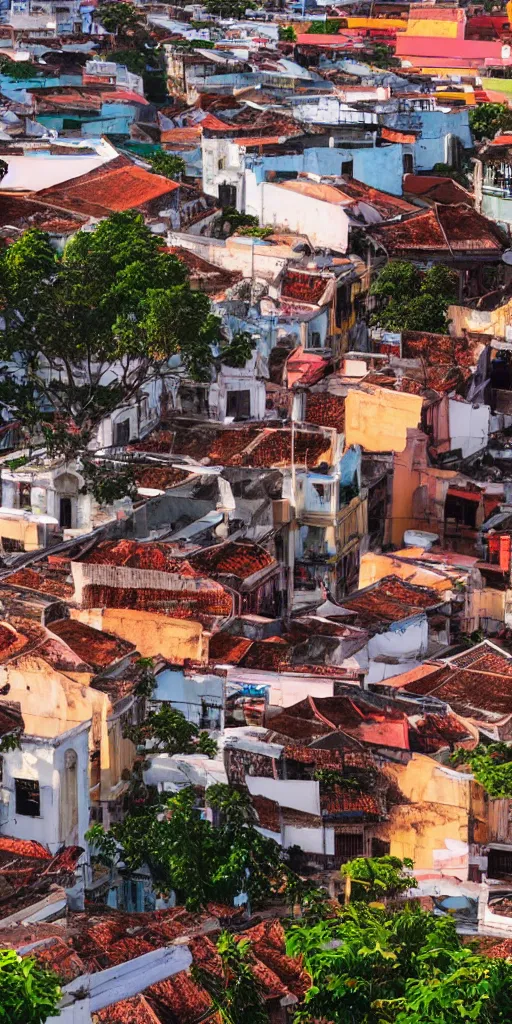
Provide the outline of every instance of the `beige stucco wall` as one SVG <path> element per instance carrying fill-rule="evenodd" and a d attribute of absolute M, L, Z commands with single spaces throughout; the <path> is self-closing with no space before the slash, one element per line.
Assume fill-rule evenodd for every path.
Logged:
<path fill-rule="evenodd" d="M 407 765 L 386 765 L 385 771 L 410 803 L 398 804 L 392 807 L 388 821 L 377 829 L 375 835 L 390 842 L 392 855 L 411 858 L 417 871 L 439 871 L 462 878 L 468 878 L 468 829 L 470 805 L 470 780 L 462 774 L 443 767 L 427 756 L 415 754 Z"/>
<path fill-rule="evenodd" d="M 396 393 L 384 388 L 375 388 L 371 391 L 353 390 L 349 391 L 345 403 L 345 437 L 346 445 L 359 444 L 368 451 L 379 452 L 401 452 L 405 449 L 407 441 L 407 430 L 417 428 L 421 417 L 422 397 L 405 393 Z"/>
<path fill-rule="evenodd" d="M 201 624 L 192 620 L 178 619 L 139 610 L 105 608 L 107 609 L 71 610 L 71 616 L 100 630 L 112 633 L 135 644 L 142 657 L 153 657 L 160 655 L 175 664 L 182 664 L 186 658 L 204 662 L 207 658 L 207 638 Z"/>

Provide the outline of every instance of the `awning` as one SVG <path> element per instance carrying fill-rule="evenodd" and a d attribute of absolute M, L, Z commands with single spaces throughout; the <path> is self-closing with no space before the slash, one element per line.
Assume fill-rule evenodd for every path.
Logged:
<path fill-rule="evenodd" d="M 447 496 L 451 497 L 460 498 L 466 500 L 472 501 L 479 503 L 482 496 L 481 492 L 468 491 L 461 488 L 451 487 L 447 491 Z"/>

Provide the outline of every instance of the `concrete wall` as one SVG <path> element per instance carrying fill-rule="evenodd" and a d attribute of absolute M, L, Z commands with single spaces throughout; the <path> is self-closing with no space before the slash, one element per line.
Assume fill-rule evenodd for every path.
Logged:
<path fill-rule="evenodd" d="M 128 609 L 105 608 L 76 611 L 72 610 L 72 617 L 135 643 L 140 654 L 144 657 L 153 657 L 159 654 L 175 664 L 183 664 L 185 659 L 204 660 L 204 646 L 203 627 L 197 621 L 177 619 L 144 611 Z"/>
<path fill-rule="evenodd" d="M 189 721 L 199 726 L 202 717 L 203 703 L 208 706 L 214 706 L 220 709 L 223 704 L 223 681 L 219 676 L 207 675 L 185 676 L 183 672 L 175 669 L 166 668 L 156 676 L 156 686 L 152 696 L 153 700 L 170 702 L 176 709 L 182 712 Z"/>
<path fill-rule="evenodd" d="M 269 182 L 258 184 L 252 172 L 246 174 L 246 210 L 257 215 L 261 225 L 284 229 L 307 235 L 314 247 L 326 247 L 346 253 L 348 245 L 349 223 L 347 215 L 343 207 L 339 206 L 300 194 Z"/>
<path fill-rule="evenodd" d="M 368 451 L 379 452 L 403 452 L 406 446 L 408 429 L 417 427 L 421 417 L 422 399 L 418 396 L 401 393 L 394 393 L 384 389 L 375 388 L 371 393 L 351 389 L 346 397 L 345 408 L 346 423 L 345 428 L 346 445 L 359 444 Z"/>
<path fill-rule="evenodd" d="M 450 450 L 462 449 L 462 457 L 466 458 L 487 446 L 489 435 L 490 409 L 488 405 L 473 406 L 467 403 L 449 399 L 449 420 Z"/>
<path fill-rule="evenodd" d="M 319 783 L 314 781 L 298 780 L 278 780 L 271 778 L 246 776 L 246 783 L 251 795 L 259 795 L 278 802 L 280 806 L 302 811 L 320 816 L 320 800 Z"/>
<path fill-rule="evenodd" d="M 85 832 L 89 826 L 89 723 L 85 722 L 83 727 L 62 738 L 57 746 L 43 740 L 22 739 L 22 748 L 3 754 L 3 778 L 1 790 L 2 801 L 0 805 L 0 834 L 8 835 L 23 840 L 34 840 L 47 846 L 55 854 L 64 841 L 74 839 L 75 844 L 83 845 Z M 62 784 L 67 752 L 75 751 L 77 760 L 76 765 L 77 825 L 74 837 L 62 833 L 62 813 L 61 800 L 63 796 Z M 38 781 L 40 789 L 40 815 L 36 817 L 16 813 L 15 779 Z"/>

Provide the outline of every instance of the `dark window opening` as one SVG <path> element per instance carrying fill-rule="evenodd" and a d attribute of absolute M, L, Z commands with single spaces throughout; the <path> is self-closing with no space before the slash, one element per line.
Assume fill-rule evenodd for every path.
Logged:
<path fill-rule="evenodd" d="M 337 862 L 341 864 L 346 862 L 356 857 L 363 855 L 363 833 L 335 833 L 335 857 Z"/>
<path fill-rule="evenodd" d="M 407 153 L 403 155 L 403 168 L 404 174 L 414 173 L 414 165 L 413 158 L 412 154 Z"/>
<path fill-rule="evenodd" d="M 488 867 L 487 874 L 489 878 L 500 878 L 508 876 L 512 874 L 512 851 L 499 850 L 491 848 L 488 854 Z"/>
<path fill-rule="evenodd" d="M 337 289 L 336 300 L 335 322 L 337 327 L 341 327 L 344 320 L 349 316 L 350 310 L 350 293 L 347 286 L 344 286 Z"/>
<path fill-rule="evenodd" d="M 249 419 L 250 415 L 250 390 L 242 390 L 240 391 L 227 391 L 226 416 L 232 417 L 236 420 L 245 419 Z"/>
<path fill-rule="evenodd" d="M 125 420 L 115 424 L 114 435 L 114 444 L 117 446 L 123 446 L 129 443 L 130 436 L 130 423 L 129 419 L 125 419 Z"/>
<path fill-rule="evenodd" d="M 27 482 L 21 482 L 19 486 L 19 505 L 20 509 L 31 508 L 31 483 Z"/>
<path fill-rule="evenodd" d="M 452 519 L 458 524 L 474 529 L 476 528 L 476 515 L 478 507 L 478 502 L 468 501 L 448 495 L 446 499 L 445 508 L 445 520 Z"/>
<path fill-rule="evenodd" d="M 341 170 L 341 175 L 346 176 L 353 177 L 353 158 L 348 160 L 342 161 Z"/>
<path fill-rule="evenodd" d="M 384 840 L 374 837 L 373 837 L 371 841 L 371 857 L 377 857 L 388 856 L 390 853 L 390 843 Z"/>
<path fill-rule="evenodd" d="M 15 802 L 16 814 L 35 817 L 40 815 L 40 790 L 39 783 L 35 781 L 23 779 L 15 779 Z"/>
<path fill-rule="evenodd" d="M 72 506 L 70 497 L 61 497 L 60 500 L 59 521 L 61 529 L 72 529 Z"/>
<path fill-rule="evenodd" d="M 236 186 L 227 184 L 219 185 L 219 199 L 221 207 L 224 209 L 229 207 L 236 208 Z"/>
<path fill-rule="evenodd" d="M 24 547 L 23 542 L 16 539 L 0 537 L 2 549 L 5 553 L 24 552 Z"/>

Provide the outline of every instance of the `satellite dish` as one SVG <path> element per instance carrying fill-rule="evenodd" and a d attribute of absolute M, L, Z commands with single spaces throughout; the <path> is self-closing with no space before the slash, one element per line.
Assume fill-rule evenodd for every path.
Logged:
<path fill-rule="evenodd" d="M 507 265 L 508 265 L 512 266 L 512 249 L 508 249 L 503 252 L 502 257 L 502 261 Z"/>

